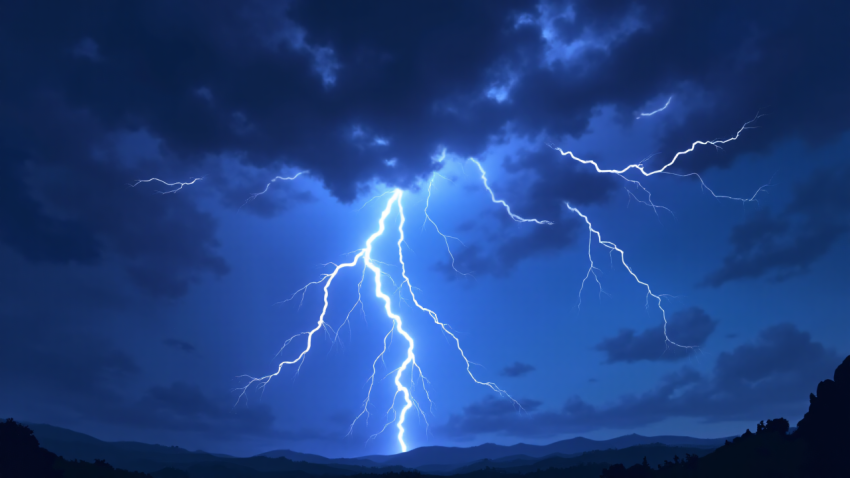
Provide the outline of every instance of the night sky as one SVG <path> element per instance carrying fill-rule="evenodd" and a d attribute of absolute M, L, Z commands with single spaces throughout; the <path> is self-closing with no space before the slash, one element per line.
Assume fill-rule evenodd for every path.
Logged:
<path fill-rule="evenodd" d="M 284 448 L 336 457 L 399 452 L 394 427 L 366 442 L 385 425 L 395 386 L 392 373 L 407 353 L 404 339 L 397 332 L 377 372 L 368 422 L 363 418 L 347 433 L 366 396 L 372 364 L 393 324 L 375 297 L 371 271 L 363 283 L 363 308 L 356 308 L 336 341 L 320 331 L 302 365 L 286 368 L 262 390 L 252 387 L 239 399 L 245 376 L 266 376 L 307 346 L 303 335 L 277 355 L 287 338 L 315 327 L 322 308 L 321 285 L 286 303 L 295 291 L 353 257 L 375 230 L 389 196 L 368 200 L 396 188 L 404 189 L 406 269 L 420 302 L 453 327 L 480 381 L 494 381 L 525 409 L 470 379 L 454 343 L 401 289 L 395 209 L 374 248 L 396 311 L 415 340 L 417 362 L 430 381 L 431 411 L 418 381 L 413 389 L 431 426 L 413 411 L 405 423 L 408 446 L 543 443 L 576 436 L 604 439 L 630 433 L 721 437 L 740 433 L 760 420 L 782 416 L 795 424 L 807 409 L 809 395 L 850 351 L 850 3 L 842 1 L 543 2 L 263 2 L 2 2 L 0 21 L 0 417 L 65 427 L 108 440 L 132 440 L 240 455 Z M 736 141 L 681 156 L 669 172 L 699 173 L 715 194 L 748 198 L 765 184 L 755 203 L 716 199 L 692 176 L 625 174 L 647 189 L 561 155 L 550 144 L 611 169 L 645 160 L 646 170 L 659 168 L 694 142 L 729 138 L 759 115 Z M 665 299 L 671 341 L 699 347 L 685 350 L 665 343 L 661 313 L 613 255 L 594 242 L 591 252 L 604 293 L 591 277 L 578 295 L 588 270 L 588 228 L 565 204 L 580 208 L 606 240 L 617 243 L 635 273 Z M 357 300 L 363 264 L 342 271 L 333 283 L 326 321 L 336 329 Z M 522 217 L 551 221 L 554 225 L 515 222 L 490 198 L 470 157 L 480 160 L 494 193 Z M 170 195 L 161 183 L 130 184 L 153 176 L 170 182 L 204 178 Z M 428 213 L 448 239 L 456 263 L 423 210 L 433 177 Z M 270 185 L 267 193 L 245 201 L 275 177 L 302 172 L 310 173 Z"/>

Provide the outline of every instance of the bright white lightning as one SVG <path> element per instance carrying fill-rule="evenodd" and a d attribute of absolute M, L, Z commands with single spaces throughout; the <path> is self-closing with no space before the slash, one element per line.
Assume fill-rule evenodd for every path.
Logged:
<path fill-rule="evenodd" d="M 588 217 L 576 208 L 572 207 L 569 203 L 565 203 L 568 209 L 583 218 L 588 226 L 589 234 L 591 239 L 595 235 L 599 244 L 606 248 L 611 252 L 617 251 L 621 257 L 621 262 L 628 272 L 638 284 L 644 286 L 647 292 L 646 301 L 647 307 L 650 296 L 655 299 L 659 310 L 661 311 L 664 324 L 663 330 L 665 341 L 668 344 L 683 348 L 694 348 L 696 347 L 682 345 L 675 342 L 670 339 L 667 334 L 667 325 L 666 312 L 662 305 L 662 296 L 653 292 L 649 284 L 641 280 L 637 275 L 625 261 L 625 252 L 614 243 L 610 241 L 603 240 L 599 231 L 594 229 Z M 592 242 L 588 242 L 588 256 L 590 259 L 590 266 L 587 274 L 582 282 L 581 288 L 579 292 L 579 301 L 586 281 L 592 273 L 601 290 L 601 286 L 595 272 L 596 269 L 592 260 L 590 248 Z"/>
<path fill-rule="evenodd" d="M 563 156 L 568 156 L 580 163 L 593 166 L 598 173 L 616 174 L 633 183 L 638 185 L 642 190 L 647 191 L 638 181 L 627 179 L 623 175 L 630 170 L 638 170 L 645 178 L 658 174 L 666 174 L 681 177 L 695 176 L 700 182 L 702 187 L 710 193 L 714 198 L 738 201 L 742 203 L 757 202 L 756 197 L 770 184 L 762 185 L 750 198 L 742 198 L 716 194 L 712 189 L 708 187 L 702 178 L 698 173 L 679 174 L 665 171 L 675 163 L 679 157 L 694 151 L 697 146 L 704 145 L 710 145 L 718 148 L 722 145 L 737 140 L 745 129 L 752 129 L 751 124 L 762 116 L 758 115 L 753 119 L 747 122 L 731 137 L 723 140 L 701 141 L 695 141 L 688 149 L 676 153 L 670 161 L 661 168 L 651 171 L 647 171 L 644 166 L 644 161 L 637 163 L 631 164 L 621 169 L 602 169 L 594 160 L 585 160 L 578 157 L 571 151 L 565 151 L 559 147 L 552 147 Z M 653 208 L 659 207 L 650 202 Z"/>
<path fill-rule="evenodd" d="M 300 176 L 309 172 L 310 171 L 301 171 L 294 175 L 295 176 L 287 177 L 277 176 L 267 183 L 264 189 L 260 192 L 252 194 L 247 198 L 243 206 L 249 202 L 255 199 L 260 195 L 265 194 L 268 190 L 272 183 L 279 181 L 289 181 L 294 180 Z"/>
<path fill-rule="evenodd" d="M 481 178 L 484 186 L 490 194 L 492 202 L 503 206 L 506 210 L 508 214 L 514 221 L 523 223 L 530 222 L 542 225 L 551 225 L 555 223 L 547 220 L 540 220 L 532 218 L 530 219 L 519 216 L 513 213 L 509 205 L 504 200 L 496 199 L 495 195 L 492 189 L 489 187 L 485 171 L 480 163 L 475 158 L 468 158 L 476 164 L 481 174 Z"/>
<path fill-rule="evenodd" d="M 185 186 L 194 184 L 198 181 L 202 180 L 204 178 L 191 178 L 191 181 L 187 182 L 176 182 L 170 183 L 165 181 L 158 178 L 152 178 L 144 180 L 138 180 L 134 183 L 130 184 L 130 187 L 135 187 L 142 183 L 158 182 L 167 186 L 176 188 L 171 190 L 165 191 L 155 191 L 161 194 L 166 194 L 175 193 L 180 190 Z"/>
<path fill-rule="evenodd" d="M 672 96 L 670 96 L 665 104 L 660 108 L 648 113 L 641 113 L 636 117 L 637 121 L 643 117 L 647 117 L 655 115 L 655 114 L 665 110 L 669 105 L 672 99 Z"/>
<path fill-rule="evenodd" d="M 430 396 L 425 384 L 427 380 L 416 360 L 414 352 L 414 340 L 404 328 L 402 317 L 393 311 L 391 299 L 383 290 L 382 277 L 386 274 L 376 265 L 381 263 L 372 258 L 372 246 L 375 240 L 385 232 L 385 223 L 394 206 L 397 205 L 400 217 L 398 229 L 399 237 L 397 244 L 404 282 L 400 287 L 406 286 L 417 308 L 427 313 L 442 330 L 453 338 L 466 366 L 467 372 L 473 381 L 509 398 L 519 407 L 519 403 L 494 383 L 479 381 L 470 370 L 473 363 L 469 361 L 460 345 L 459 339 L 450 331 L 448 325 L 440 321 L 436 313 L 420 304 L 415 296 L 413 287 L 407 275 L 403 255 L 404 232 L 403 228 L 405 221 L 402 204 L 403 191 L 395 189 L 380 217 L 378 230 L 367 239 L 364 249 L 360 250 L 350 262 L 336 265 L 333 271 L 296 292 L 290 299 L 305 291 L 307 287 L 324 282 L 324 301 L 322 311 L 315 327 L 307 332 L 302 332 L 291 337 L 284 343 L 284 349 L 294 338 L 306 335 L 307 339 L 306 347 L 292 360 L 282 361 L 274 373 L 262 377 L 240 376 L 248 379 L 248 383 L 238 389 L 240 393 L 237 403 L 245 396 L 249 387 L 256 384 L 259 388 L 264 388 L 272 378 L 280 374 L 284 366 L 297 364 L 299 368 L 312 347 L 313 336 L 320 330 L 334 330 L 324 321 L 329 305 L 329 290 L 332 283 L 342 269 L 355 266 L 362 258 L 365 266 L 374 274 L 376 297 L 383 301 L 386 315 L 393 321 L 393 328 L 384 336 L 383 349 L 373 362 L 367 395 L 361 412 L 356 416 L 349 430 L 349 434 L 358 419 L 364 415 L 369 415 L 368 409 L 376 377 L 377 362 L 383 359 L 387 349 L 389 337 L 395 332 L 401 334 L 407 342 L 407 353 L 401 365 L 393 371 L 396 389 L 390 409 L 394 415 L 393 419 L 386 424 L 381 431 L 385 429 L 394 421 L 398 430 L 397 438 L 403 453 L 408 448 L 404 440 L 404 424 L 407 413 L 411 408 L 415 407 L 422 412 L 410 391 L 402 382 L 403 375 L 410 367 L 412 380 L 414 372 L 418 374 L 429 403 Z M 395 414 L 395 403 L 400 394 L 404 400 L 404 405 L 399 412 Z M 360 297 L 349 313 L 361 302 Z M 358 287 L 358 295 L 363 282 L 362 277 Z"/>

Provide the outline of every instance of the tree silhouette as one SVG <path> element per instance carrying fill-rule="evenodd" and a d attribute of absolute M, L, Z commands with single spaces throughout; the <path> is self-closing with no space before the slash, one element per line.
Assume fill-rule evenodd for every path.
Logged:
<path fill-rule="evenodd" d="M 41 447 L 32 430 L 9 417 L 5 422 L 0 422 L 0 478 L 27 478 L 32 477 L 47 478 L 62 477 L 62 472 L 53 468 L 58 456 Z"/>

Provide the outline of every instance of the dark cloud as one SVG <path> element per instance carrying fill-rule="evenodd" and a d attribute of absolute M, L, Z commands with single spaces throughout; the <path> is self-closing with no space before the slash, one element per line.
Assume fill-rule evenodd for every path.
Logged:
<path fill-rule="evenodd" d="M 222 435 L 233 433 L 260 435 L 276 435 L 273 427 L 275 419 L 268 405 L 259 404 L 248 407 L 233 408 L 233 401 L 212 400 L 202 392 L 198 385 L 184 382 L 175 382 L 168 386 L 152 386 L 141 400 L 114 411 L 120 413 L 121 417 L 115 417 L 111 419 L 136 426 L 177 431 L 200 431 Z"/>
<path fill-rule="evenodd" d="M 621 329 L 617 336 L 605 339 L 594 348 L 605 353 L 607 363 L 625 362 L 631 363 L 643 360 L 652 361 L 674 361 L 687 357 L 695 349 L 679 347 L 665 342 L 663 323 L 638 333 L 631 329 Z M 689 309 L 672 314 L 667 327 L 667 334 L 673 342 L 687 347 L 703 345 L 711 333 L 715 330 L 717 323 L 699 308 L 694 307 Z"/>
<path fill-rule="evenodd" d="M 141 371 L 134 358 L 112 341 L 90 335 L 76 338 L 72 341 L 67 340 L 68 332 L 59 325 L 45 331 L 31 317 L 3 316 L 3 333 L 0 333 L 0 364 L 15 364 L 15 366 L 0 367 L 0 378 L 7 386 L 32 390 L 34 395 L 45 400 L 49 397 L 62 396 L 64 404 L 85 403 L 92 397 L 98 397 L 102 400 L 116 400 L 122 387 L 141 375 Z"/>
<path fill-rule="evenodd" d="M 185 352 L 192 353 L 197 349 L 193 345 L 187 342 L 171 338 L 163 340 L 163 343 L 168 346 L 172 347 Z"/>
<path fill-rule="evenodd" d="M 510 95 L 520 120 L 515 122 L 517 129 L 535 134 L 543 128 L 554 134 L 580 134 L 588 126 L 587 111 L 600 104 L 614 105 L 621 113 L 623 122 L 634 122 L 634 115 L 650 98 L 675 96 L 670 113 L 678 120 L 665 132 L 665 153 L 682 150 L 695 140 L 727 137 L 759 111 L 770 113 L 758 131 L 748 131 L 747 140 L 728 149 L 733 154 L 719 155 L 708 149 L 689 157 L 685 169 L 691 171 L 730 164 L 739 152 L 759 150 L 777 139 L 795 136 L 819 143 L 847 131 L 850 121 L 845 113 L 850 105 L 850 95 L 842 85 L 850 81 L 850 64 L 836 64 L 834 59 L 850 55 L 850 45 L 839 19 L 850 15 L 850 5 L 831 3 L 815 9 L 805 2 L 715 2 L 701 5 L 671 1 L 640 3 L 579 1 L 560 4 L 532 19 L 538 25 L 553 25 L 548 45 L 553 67 L 528 70 Z M 574 15 L 562 15 L 568 8 Z"/>
<path fill-rule="evenodd" d="M 810 265 L 829 251 L 834 244 L 850 230 L 850 189 L 846 186 L 850 180 L 850 169 L 843 168 L 837 171 L 819 171 L 803 183 L 797 186 L 793 200 L 780 214 L 774 214 L 768 209 L 760 210 L 743 223 L 733 229 L 730 239 L 734 249 L 724 260 L 723 265 L 704 279 L 703 284 L 718 287 L 728 281 L 747 278 L 755 278 L 767 275 L 778 281 L 806 272 Z"/>
<path fill-rule="evenodd" d="M 220 394 L 219 399 L 212 399 L 195 384 L 176 382 L 168 386 L 157 385 L 140 390 L 134 385 L 143 380 L 145 375 L 135 359 L 118 344 L 108 340 L 92 337 L 67 340 L 68 333 L 63 331 L 39 332 L 39 327 L 31 322 L 4 328 L 7 333 L 0 334 L 0 363 L 8 364 L 15 363 L 15 367 L 0 367 L 0 378 L 6 386 L 29 390 L 27 402 L 15 406 L 24 413 L 37 413 L 49 416 L 52 412 L 64 416 L 83 416 L 91 421 L 170 431 L 199 431 L 220 436 L 243 434 L 287 436 L 273 430 L 274 418 L 268 405 L 253 404 L 249 407 L 233 407 L 235 400 L 230 394 Z M 20 397 L 11 396 L 0 399 L 0 406 L 9 407 Z M 191 347 L 187 342 L 169 340 L 165 342 Z"/>
<path fill-rule="evenodd" d="M 534 436 L 549 436 L 568 433 L 579 433 L 601 429 L 628 429 L 659 422 L 674 417 L 689 417 L 711 422 L 735 420 L 758 420 L 770 417 L 784 416 L 789 417 L 802 416 L 806 408 L 808 394 L 815 389 L 820 379 L 829 376 L 841 359 L 838 354 L 811 340 L 810 335 L 789 324 L 781 324 L 763 330 L 756 341 L 739 346 L 732 351 L 720 354 L 710 375 L 705 375 L 686 367 L 663 378 L 654 389 L 638 395 L 626 395 L 607 408 L 599 408 L 576 397 L 569 400 L 557 411 L 540 410 L 525 414 L 507 414 L 507 405 L 493 406 L 494 398 L 468 406 L 461 415 L 453 415 L 436 432 L 456 438 L 471 438 L 479 434 L 496 433 L 519 437 Z"/>
<path fill-rule="evenodd" d="M 525 375 L 535 370 L 535 367 L 529 364 L 524 363 L 517 361 L 512 364 L 512 365 L 504 367 L 501 373 L 502 376 L 513 377 L 517 377 Z"/>
<path fill-rule="evenodd" d="M 93 264 L 109 253 L 120 255 L 132 280 L 152 294 L 175 297 L 204 275 L 223 275 L 228 269 L 217 253 L 214 221 L 182 196 L 140 199 L 115 185 L 163 171 L 184 178 L 229 159 L 274 177 L 284 166 L 310 170 L 337 198 L 350 202 L 374 180 L 407 188 L 436 167 L 430 156 L 443 145 L 461 156 L 482 153 L 489 142 L 510 135 L 582 136 L 598 106 L 612 105 L 627 123 L 635 110 L 659 96 L 676 95 L 677 119 L 665 132 L 665 152 L 675 151 L 694 140 L 726 136 L 762 108 L 770 108 L 771 117 L 724 155 L 701 151 L 687 159 L 688 171 L 729 164 L 738 153 L 763 149 L 777 139 L 798 136 L 815 143 L 828 140 L 848 129 L 850 66 L 834 59 L 850 57 L 843 24 L 850 6 L 837 1 L 814 8 L 804 2 L 726 2 L 701 5 L 672 1 L 638 5 L 632 2 L 500 2 L 496 4 L 445 2 L 376 2 L 365 5 L 319 1 L 254 3 L 92 2 L 81 7 L 59 2 L 22 2 L 5 8 L 0 24 L 0 60 L 8 67 L 0 91 L 0 192 L 0 240 L 32 261 Z M 462 261 L 503 272 L 525 257 L 569 244 L 575 227 L 557 218 L 561 200 L 582 204 L 604 201 L 614 184 L 611 179 L 582 173 L 542 155 L 516 162 L 516 174 L 526 170 L 537 175 L 526 209 L 533 214 L 550 211 L 557 225 L 505 240 L 495 267 L 472 251 Z M 145 133 L 157 142 L 158 159 L 145 157 L 131 164 L 109 145 L 120 135 Z M 220 176 L 209 180 L 224 191 L 225 204 L 235 206 L 247 185 L 231 185 Z M 278 210 L 258 201 L 247 208 L 268 215 Z"/>

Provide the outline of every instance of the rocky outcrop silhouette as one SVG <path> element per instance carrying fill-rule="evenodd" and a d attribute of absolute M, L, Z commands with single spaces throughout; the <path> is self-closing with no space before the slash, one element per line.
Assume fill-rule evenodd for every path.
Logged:
<path fill-rule="evenodd" d="M 799 422 L 793 434 L 788 434 L 789 424 L 786 419 L 780 418 L 759 422 L 754 433 L 747 429 L 745 433 L 704 457 L 687 456 L 684 460 L 669 461 L 654 470 L 645 464 L 627 468 L 622 465 L 613 465 L 604 470 L 601 476 L 605 478 L 665 478 L 669 477 L 706 478 L 722 477 L 727 478 L 817 478 L 850 477 L 850 355 L 837 367 L 832 380 L 828 379 L 820 382 L 815 394 L 810 394 L 810 409 Z"/>
<path fill-rule="evenodd" d="M 815 394 L 810 394 L 810 403 L 809 410 L 799 422 L 793 438 L 805 441 L 808 446 L 807 468 L 811 471 L 811 476 L 842 476 L 829 474 L 836 470 L 841 470 L 844 466 L 845 476 L 850 476 L 850 464 L 848 460 L 850 452 L 850 355 L 836 369 L 833 380 L 820 381 Z"/>

